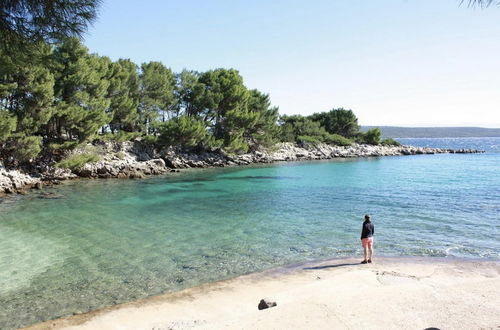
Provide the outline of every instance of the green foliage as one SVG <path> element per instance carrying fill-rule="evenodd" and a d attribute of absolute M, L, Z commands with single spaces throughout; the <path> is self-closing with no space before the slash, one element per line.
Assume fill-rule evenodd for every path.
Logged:
<path fill-rule="evenodd" d="M 324 137 L 324 141 L 325 143 L 339 146 L 348 146 L 352 145 L 353 141 L 349 139 L 337 134 L 331 134 L 327 133 Z"/>
<path fill-rule="evenodd" d="M 136 65 L 129 60 L 120 59 L 116 62 L 110 63 L 108 74 L 109 84 L 107 95 L 110 101 L 108 112 L 112 118 L 109 124 L 111 132 L 122 131 L 130 132 L 138 130 L 138 109 L 140 94 L 140 83 Z"/>
<path fill-rule="evenodd" d="M 102 135 L 98 136 L 97 139 L 100 140 L 119 142 L 131 141 L 141 136 L 141 132 L 133 132 L 119 131 L 119 132 L 115 134 L 109 133 Z"/>
<path fill-rule="evenodd" d="M 16 117 L 12 115 L 6 111 L 2 110 L 0 110 L 0 144 L 4 142 L 9 138 L 16 127 Z"/>
<path fill-rule="evenodd" d="M 401 143 L 391 138 L 386 138 L 379 143 L 383 145 L 394 146 L 401 146 Z"/>
<path fill-rule="evenodd" d="M 324 137 L 327 132 L 320 126 L 319 122 L 315 122 L 308 118 L 300 115 L 295 115 L 291 116 L 282 116 L 280 120 L 282 129 L 282 131 L 285 135 L 286 141 L 292 141 L 300 143 L 299 137 L 305 137 L 303 136 L 313 137 L 320 142 L 323 142 Z"/>
<path fill-rule="evenodd" d="M 158 139 L 158 137 L 154 135 L 146 135 L 141 138 L 142 141 L 148 144 L 153 144 L 153 145 L 157 143 Z"/>
<path fill-rule="evenodd" d="M 0 1 L 0 48 L 8 49 L 12 52 L 18 52 L 27 50 L 33 41 L 41 41 L 52 42 L 70 36 L 81 36 L 86 30 L 89 24 L 95 20 L 101 0 L 12 0 Z"/>
<path fill-rule="evenodd" d="M 215 149 L 219 149 L 223 147 L 224 141 L 220 139 L 216 139 L 213 135 L 207 135 L 207 136 L 204 143 L 206 147 L 206 148 L 214 150 Z"/>
<path fill-rule="evenodd" d="M 56 98 L 55 107 L 55 113 L 51 120 L 51 127 L 56 129 L 51 134 L 59 139 L 64 138 L 71 139 L 75 138 L 82 142 L 90 139 L 99 129 L 110 121 L 110 117 L 106 111 L 109 107 L 111 101 L 106 97 L 108 88 L 110 83 L 106 78 L 111 60 L 88 54 L 88 49 L 81 44 L 77 39 L 72 38 L 67 40 L 56 48 L 53 55 L 54 67 L 56 82 L 54 88 L 54 93 Z"/>
<path fill-rule="evenodd" d="M 52 151 L 63 150 L 70 150 L 75 148 L 80 144 L 79 141 L 64 141 L 66 142 L 58 143 L 54 142 L 48 144 L 48 149 Z"/>
<path fill-rule="evenodd" d="M 139 114 L 141 123 L 147 135 L 154 132 L 155 123 L 160 120 L 164 122 L 169 116 L 169 112 L 173 109 L 176 104 L 176 100 L 174 96 L 175 80 L 175 76 L 171 69 L 167 68 L 161 62 L 148 62 L 141 65 L 142 72 L 140 76 L 140 99 Z"/>
<path fill-rule="evenodd" d="M 201 114 L 206 122 L 209 123 L 210 130 L 216 139 L 223 139 L 225 142 L 225 147 L 229 145 L 233 131 L 241 128 L 239 124 L 238 112 L 245 111 L 246 104 L 248 97 L 248 91 L 243 84 L 243 79 L 237 70 L 231 69 L 217 69 L 205 72 L 200 75 L 199 82 L 205 86 L 202 97 L 199 100 L 198 108 L 202 109 Z M 229 117 L 229 122 L 226 121 Z"/>
<path fill-rule="evenodd" d="M 14 140 L 14 148 L 13 154 L 16 159 L 22 162 L 30 161 L 36 157 L 40 153 L 42 144 L 42 138 L 39 136 L 22 136 Z"/>
<path fill-rule="evenodd" d="M 268 147 L 276 143 L 279 132 L 279 129 L 277 124 L 279 116 L 277 107 L 271 107 L 270 99 L 268 94 L 264 94 L 255 89 L 249 91 L 250 95 L 248 101 L 248 111 L 254 118 L 250 125 L 245 126 L 245 131 L 244 135 L 249 142 L 251 146 L 257 146 L 261 145 Z"/>
<path fill-rule="evenodd" d="M 98 162 L 100 159 L 99 155 L 92 153 L 83 153 L 81 154 L 75 154 L 71 155 L 57 163 L 55 167 L 69 169 L 73 171 L 76 171 L 82 168 L 84 164 Z"/>
<path fill-rule="evenodd" d="M 381 134 L 381 130 L 378 128 L 374 128 L 367 131 L 367 132 L 361 135 L 361 142 L 368 144 L 375 145 L 381 144 L 380 143 Z"/>
<path fill-rule="evenodd" d="M 177 75 L 177 85 L 175 90 L 177 101 L 176 112 L 177 116 L 181 112 L 188 116 L 200 116 L 204 110 L 203 108 L 205 89 L 205 85 L 199 81 L 200 74 L 198 72 L 184 70 Z"/>
<path fill-rule="evenodd" d="M 333 134 L 337 134 L 348 138 L 356 136 L 358 134 L 360 126 L 358 124 L 358 119 L 351 110 L 348 110 L 341 108 L 337 109 L 333 109 L 328 112 L 318 113 L 313 114 L 310 118 L 312 120 L 319 123 L 328 133 Z"/>
<path fill-rule="evenodd" d="M 315 145 L 319 144 L 323 142 L 323 140 L 321 136 L 315 136 L 301 135 L 296 137 L 296 142 L 302 145 L 311 144 L 311 145 Z"/>
<path fill-rule="evenodd" d="M 162 123 L 157 127 L 160 134 L 158 140 L 160 143 L 168 145 L 178 145 L 186 147 L 192 147 L 201 144 L 206 140 L 207 132 L 204 122 L 194 117 L 185 116 L 181 116 Z"/>

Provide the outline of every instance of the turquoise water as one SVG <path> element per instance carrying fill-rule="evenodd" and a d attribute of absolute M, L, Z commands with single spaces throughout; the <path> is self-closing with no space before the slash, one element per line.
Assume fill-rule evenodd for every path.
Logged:
<path fill-rule="evenodd" d="M 483 154 L 425 155 L 337 161 L 285 163 L 269 166 L 198 170 L 139 180 L 114 180 L 76 181 L 23 196 L 15 196 L 0 200 L 0 328 L 12 328 L 75 313 L 79 313 L 110 305 L 256 271 L 308 260 L 360 255 L 359 238 L 363 214 L 371 213 L 376 229 L 375 247 L 377 255 L 394 256 L 452 256 L 500 260 L 500 222 L 500 154 L 491 152 Z"/>

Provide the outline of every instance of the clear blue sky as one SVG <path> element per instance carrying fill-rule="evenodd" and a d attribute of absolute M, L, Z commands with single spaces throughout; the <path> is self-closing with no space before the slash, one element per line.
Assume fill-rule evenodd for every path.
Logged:
<path fill-rule="evenodd" d="M 459 126 L 500 127 L 500 6 L 483 9 L 459 6 L 459 0 L 311 0 L 307 1 L 287 0 L 104 0 L 98 20 L 84 38 L 90 51 L 113 58 L 129 58 L 137 64 L 153 60 L 160 61 L 177 72 L 185 68 L 202 71 L 221 67 L 239 69 L 248 88 L 255 88 L 270 94 L 273 104 L 280 107 L 280 113 L 305 115 L 338 107 L 352 108 L 362 125 Z"/>

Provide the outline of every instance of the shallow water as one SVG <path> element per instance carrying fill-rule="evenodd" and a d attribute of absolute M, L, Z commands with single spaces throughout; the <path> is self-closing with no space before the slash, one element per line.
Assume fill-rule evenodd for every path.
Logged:
<path fill-rule="evenodd" d="M 335 161 L 292 163 L 264 166 L 189 171 L 141 180 L 114 180 L 76 181 L 42 191 L 0 200 L 0 328 L 13 328 L 61 316 L 88 311 L 101 307 L 291 263 L 323 258 L 360 255 L 359 239 L 362 218 L 365 213 L 371 214 L 376 228 L 375 248 L 378 255 L 452 256 L 478 258 L 500 259 L 500 222 L 500 153 L 426 155 Z"/>

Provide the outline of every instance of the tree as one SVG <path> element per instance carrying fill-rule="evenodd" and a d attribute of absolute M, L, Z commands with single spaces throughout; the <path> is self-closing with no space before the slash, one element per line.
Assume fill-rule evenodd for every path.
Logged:
<path fill-rule="evenodd" d="M 43 124 L 47 123 L 52 113 L 54 79 L 53 75 L 47 67 L 46 62 L 50 55 L 51 49 L 46 45 L 37 45 L 37 51 L 29 54 L 20 53 L 15 57 L 10 56 L 0 51 L 0 107 L 1 107 L 17 117 L 17 132 L 23 135 L 38 134 Z"/>
<path fill-rule="evenodd" d="M 203 95 L 199 100 L 197 106 L 205 121 L 209 123 L 211 132 L 215 138 L 224 140 L 224 145 L 229 147 L 232 139 L 235 139 L 237 135 L 242 135 L 241 130 L 233 125 L 239 122 L 238 113 L 245 110 L 247 100 L 249 95 L 247 90 L 243 83 L 243 79 L 237 70 L 231 69 L 218 69 L 211 70 L 201 74 L 199 80 L 205 87 Z"/>
<path fill-rule="evenodd" d="M 277 124 L 279 115 L 277 107 L 271 107 L 270 99 L 268 94 L 261 93 L 259 90 L 254 89 L 249 91 L 250 95 L 248 101 L 248 111 L 256 116 L 255 120 L 252 125 L 246 127 L 244 135 L 247 140 L 253 146 L 263 145 L 268 146 L 272 145 L 276 140 L 278 133 L 278 128 Z"/>
<path fill-rule="evenodd" d="M 324 127 L 327 132 L 331 134 L 337 134 L 349 138 L 353 137 L 357 135 L 359 131 L 358 119 L 351 110 L 348 110 L 341 108 L 337 109 L 333 109 L 328 112 L 318 113 L 313 114 L 310 118 L 314 121 L 319 122 L 322 127 Z"/>
<path fill-rule="evenodd" d="M 295 115 L 289 116 L 284 115 L 280 119 L 282 130 L 285 134 L 285 141 L 294 142 L 300 142 L 304 136 L 309 137 L 318 142 L 323 142 L 323 137 L 325 136 L 326 132 L 323 127 L 321 127 L 319 122 L 311 120 L 310 118 L 299 115 Z"/>
<path fill-rule="evenodd" d="M 199 116 L 203 110 L 203 100 L 205 89 L 205 85 L 199 81 L 200 74 L 195 71 L 184 70 L 177 75 L 177 85 L 175 91 L 177 100 L 177 115 L 183 113 L 188 116 Z"/>
<path fill-rule="evenodd" d="M 158 125 L 158 130 L 160 134 L 158 141 L 161 143 L 172 146 L 192 147 L 201 144 L 206 141 L 207 133 L 204 122 L 199 119 L 185 115 L 183 115 L 167 121 Z"/>
<path fill-rule="evenodd" d="M 20 47 L 26 46 L 35 42 L 45 41 L 50 43 L 60 41 L 67 37 L 79 37 L 85 32 L 87 28 L 97 17 L 97 11 L 101 1 L 99 0 L 5 0 L 0 2 L 0 48 L 7 49 L 14 51 Z"/>
<path fill-rule="evenodd" d="M 7 140 L 12 134 L 16 127 L 16 118 L 8 112 L 0 109 L 0 145 L 1 147 L 3 143 L 7 141 Z"/>
<path fill-rule="evenodd" d="M 173 110 L 176 103 L 174 95 L 175 82 L 175 76 L 171 70 L 159 62 L 150 62 L 142 64 L 140 78 L 140 96 L 139 113 L 140 119 L 144 127 L 146 134 L 151 134 L 154 130 L 154 124 L 160 120 L 165 122 L 168 117 L 169 111 Z"/>
<path fill-rule="evenodd" d="M 362 142 L 369 144 L 376 145 L 380 144 L 380 140 L 382 132 L 381 131 L 379 128 L 372 128 L 362 135 Z"/>
<path fill-rule="evenodd" d="M 53 63 L 56 82 L 54 87 L 55 101 L 55 112 L 49 123 L 48 130 L 58 139 L 76 139 L 81 142 L 87 140 L 99 131 L 101 127 L 108 124 L 112 120 L 106 111 L 110 105 L 110 101 L 107 97 L 109 82 L 106 78 L 111 61 L 105 57 L 100 57 L 94 54 L 88 54 L 88 50 L 75 38 L 70 38 L 56 48 L 53 55 Z"/>
<path fill-rule="evenodd" d="M 110 64 L 108 74 L 109 86 L 107 92 L 107 97 L 110 101 L 110 105 L 108 111 L 112 119 L 109 125 L 112 132 L 122 131 L 131 132 L 138 129 L 138 114 L 137 109 L 139 104 L 140 86 L 139 77 L 137 71 L 137 65 L 127 59 L 121 59 Z"/>

